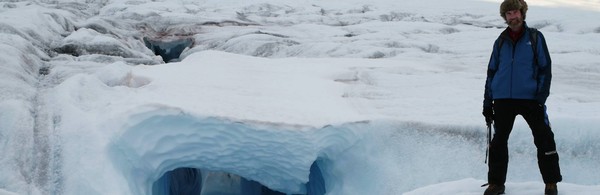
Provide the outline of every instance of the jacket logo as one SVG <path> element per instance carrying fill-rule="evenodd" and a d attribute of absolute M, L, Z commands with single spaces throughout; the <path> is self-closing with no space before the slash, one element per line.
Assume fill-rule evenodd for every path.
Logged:
<path fill-rule="evenodd" d="M 532 45 L 532 43 L 530 41 L 525 44 L 529 45 Z"/>

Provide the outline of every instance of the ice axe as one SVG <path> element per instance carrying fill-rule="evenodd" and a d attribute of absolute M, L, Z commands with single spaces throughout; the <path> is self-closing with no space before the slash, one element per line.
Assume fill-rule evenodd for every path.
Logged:
<path fill-rule="evenodd" d="M 487 135 L 488 139 L 486 153 L 486 155 L 484 163 L 487 164 L 488 157 L 491 143 L 492 135 L 492 128 L 493 120 L 486 120 L 487 127 L 488 133 Z"/>

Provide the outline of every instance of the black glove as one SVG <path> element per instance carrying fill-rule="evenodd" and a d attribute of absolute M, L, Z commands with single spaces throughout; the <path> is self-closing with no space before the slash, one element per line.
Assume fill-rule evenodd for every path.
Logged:
<path fill-rule="evenodd" d="M 491 124 L 494 119 L 494 115 L 493 108 L 492 106 L 485 106 L 483 107 L 483 111 L 482 113 L 484 116 L 487 124 Z"/>

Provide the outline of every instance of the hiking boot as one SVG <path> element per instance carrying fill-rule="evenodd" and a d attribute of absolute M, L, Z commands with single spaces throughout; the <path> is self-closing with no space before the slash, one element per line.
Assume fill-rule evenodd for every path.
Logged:
<path fill-rule="evenodd" d="M 503 185 L 489 184 L 488 188 L 485 190 L 484 195 L 495 195 L 504 194 L 505 190 L 505 186 Z"/>
<path fill-rule="evenodd" d="M 545 195 L 556 195 L 558 194 L 557 187 L 556 183 L 548 183 L 550 184 L 546 184 L 545 189 Z"/>

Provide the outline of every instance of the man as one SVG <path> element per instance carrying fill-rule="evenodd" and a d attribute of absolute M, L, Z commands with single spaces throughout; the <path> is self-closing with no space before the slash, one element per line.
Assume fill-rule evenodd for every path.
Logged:
<path fill-rule="evenodd" d="M 534 137 L 534 142 L 537 148 L 538 165 L 545 184 L 545 194 L 557 194 L 557 188 L 556 183 L 562 180 L 559 165 L 559 157 L 556 151 L 556 146 L 546 112 L 545 102 L 549 94 L 551 75 L 551 61 L 543 34 L 535 29 L 530 29 L 524 21 L 528 7 L 524 0 L 504 0 L 500 7 L 500 13 L 508 25 L 495 42 L 493 52 L 488 67 L 484 98 L 483 113 L 488 124 L 493 122 L 495 129 L 494 136 L 490 144 L 489 155 L 488 187 L 483 195 L 495 195 L 504 193 L 508 162 L 508 153 L 507 142 L 517 115 L 522 115 L 531 129 Z"/>

